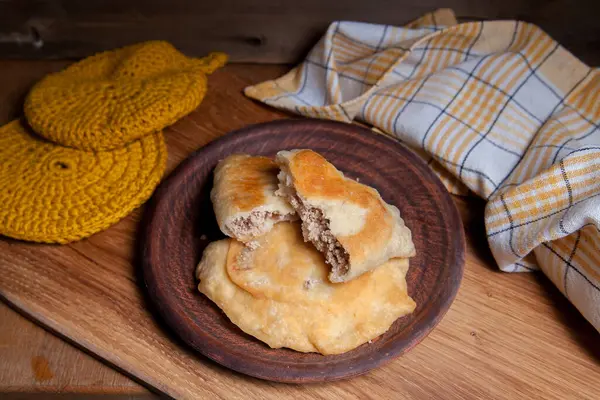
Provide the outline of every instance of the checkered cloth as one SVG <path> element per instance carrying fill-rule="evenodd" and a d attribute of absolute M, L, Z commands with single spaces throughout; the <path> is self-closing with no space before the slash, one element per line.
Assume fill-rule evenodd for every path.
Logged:
<path fill-rule="evenodd" d="M 474 22 L 458 24 L 451 10 L 439 10 L 403 27 L 351 22 L 335 22 L 302 63 L 281 78 L 246 88 L 245 94 L 272 106 L 306 116 L 350 122 L 358 120 L 397 138 L 422 155 L 453 194 L 474 193 L 486 199 L 485 221 L 489 244 L 500 269 L 511 272 L 541 269 L 593 325 L 600 332 L 600 71 L 586 66 L 534 25 L 515 21 Z"/>

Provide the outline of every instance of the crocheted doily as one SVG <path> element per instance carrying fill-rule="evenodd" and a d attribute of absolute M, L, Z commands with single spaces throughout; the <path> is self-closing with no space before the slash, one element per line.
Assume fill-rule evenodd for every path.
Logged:
<path fill-rule="evenodd" d="M 36 133 L 54 142 L 67 146 L 84 150 L 107 150 L 117 148 L 148 134 L 157 132 L 194 110 L 201 102 L 207 89 L 207 75 L 225 64 L 227 56 L 221 53 L 212 53 L 207 57 L 200 59 L 186 57 L 167 42 L 153 41 L 101 53 L 78 62 L 60 72 L 49 75 L 36 84 L 27 96 L 24 109 L 27 120 Z"/>
<path fill-rule="evenodd" d="M 16 120 L 0 128 L 0 234 L 19 239 L 42 242 L 66 243 L 89 236 L 114 224 L 148 199 L 159 182 L 165 169 L 167 154 L 163 137 L 161 132 L 145 137 L 117 150 L 102 152 L 87 152 L 51 144 L 33 134 Z"/>

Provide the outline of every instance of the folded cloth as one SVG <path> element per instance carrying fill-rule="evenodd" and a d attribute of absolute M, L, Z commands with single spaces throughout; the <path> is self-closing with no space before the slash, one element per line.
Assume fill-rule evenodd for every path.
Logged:
<path fill-rule="evenodd" d="M 451 10 L 439 10 L 403 27 L 352 22 L 335 22 L 302 63 L 281 78 L 246 88 L 245 94 L 272 106 L 308 116 L 349 122 L 359 120 L 399 139 L 425 156 L 452 193 L 465 193 L 459 181 L 474 193 L 486 199 L 485 221 L 489 245 L 501 270 L 511 272 L 541 269 L 593 325 L 600 331 L 600 77 L 598 69 L 589 68 L 536 26 L 518 21 L 494 21 L 457 24 Z"/>

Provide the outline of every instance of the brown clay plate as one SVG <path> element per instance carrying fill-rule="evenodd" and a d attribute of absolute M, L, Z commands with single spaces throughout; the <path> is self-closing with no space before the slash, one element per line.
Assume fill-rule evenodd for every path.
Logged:
<path fill-rule="evenodd" d="M 337 380 L 358 375 L 375 368 L 409 350 L 424 338 L 442 318 L 455 297 L 462 277 L 464 258 L 464 238 L 462 224 L 453 201 L 439 180 L 421 159 L 395 140 L 354 125 L 318 120 L 286 120 L 251 126 L 226 135 L 197 151 L 179 166 L 157 190 L 147 212 L 142 241 L 142 261 L 144 278 L 149 296 L 160 315 L 172 330 L 191 347 L 207 357 L 235 371 L 268 380 L 300 383 Z M 322 154 L 348 176 L 377 189 L 385 201 L 397 206 L 411 231 L 418 255 L 411 259 L 407 278 L 409 295 L 418 303 L 414 313 L 398 319 L 384 335 L 345 354 L 328 356 L 311 353 L 306 354 L 287 349 L 273 349 L 243 332 L 229 320 L 223 312 L 207 298 L 197 291 L 194 271 L 208 242 L 224 238 L 217 226 L 209 196 L 212 185 L 212 172 L 218 161 L 233 153 L 274 156 L 279 149 L 310 148 Z"/>

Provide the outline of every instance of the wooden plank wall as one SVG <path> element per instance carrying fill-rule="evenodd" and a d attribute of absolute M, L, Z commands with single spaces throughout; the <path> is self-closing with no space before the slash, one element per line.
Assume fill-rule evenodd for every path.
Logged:
<path fill-rule="evenodd" d="M 296 1 L 269 0 L 0 0 L 0 58 L 77 58 L 95 52 L 149 39 L 167 39 L 190 55 L 201 55 L 213 50 L 226 51 L 238 62 L 287 63 L 298 61 L 323 33 L 332 20 L 354 20 L 401 25 L 435 8 L 446 7 L 454 9 L 460 20 L 483 19 L 518 19 L 538 24 L 574 53 L 592 65 L 600 65 L 600 24 L 598 20 L 600 0 L 304 0 Z"/>

